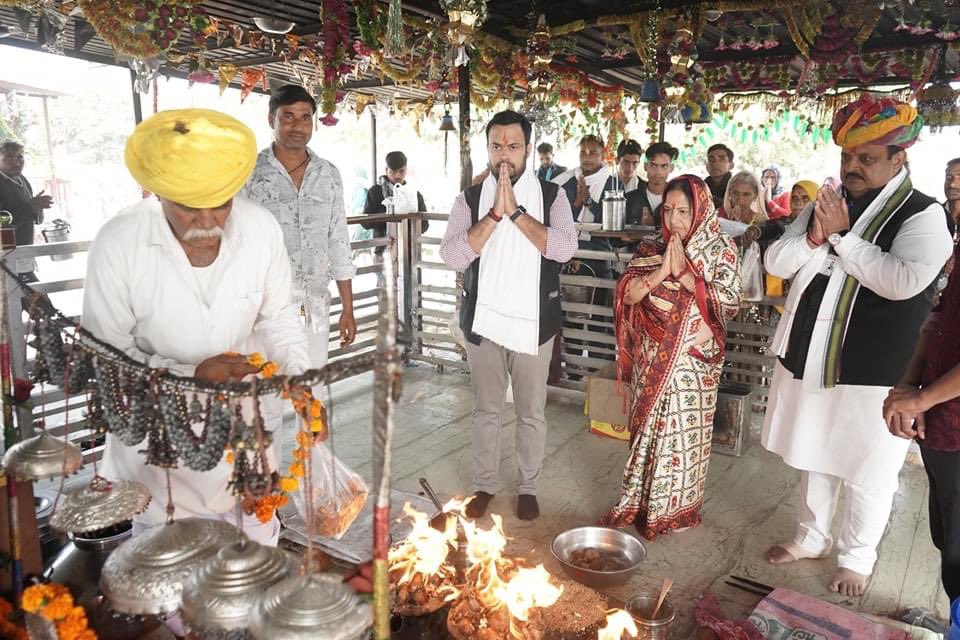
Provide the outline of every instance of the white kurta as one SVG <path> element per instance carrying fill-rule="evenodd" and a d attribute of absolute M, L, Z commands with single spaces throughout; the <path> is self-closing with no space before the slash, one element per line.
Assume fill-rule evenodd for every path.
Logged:
<path fill-rule="evenodd" d="M 821 384 L 827 334 L 832 318 L 835 296 L 846 273 L 852 275 L 863 286 L 890 300 L 907 300 L 922 292 L 936 277 L 953 249 L 942 207 L 935 203 L 904 221 L 888 253 L 857 235 L 906 176 L 904 171 L 889 184 L 836 247 L 837 260 L 816 322 L 802 381 L 797 379 L 778 362 L 771 386 L 761 444 L 795 468 L 834 475 L 854 483 L 894 490 L 910 441 L 889 434 L 882 416 L 882 404 L 889 388 L 881 386 L 840 385 L 826 390 Z M 827 245 L 811 250 L 805 236 L 812 209 L 811 204 L 766 252 L 765 265 L 769 274 L 794 280 L 771 348 L 775 355 L 785 355 L 791 326 L 800 298 L 830 251 Z"/>
<path fill-rule="evenodd" d="M 89 251 L 83 309 L 83 326 L 98 337 L 152 367 L 164 367 L 180 375 L 191 376 L 202 360 L 226 352 L 250 353 L 259 350 L 282 367 L 284 373 L 297 374 L 310 367 L 306 342 L 291 296 L 291 269 L 279 224 L 267 210 L 238 196 L 227 221 L 218 259 L 199 278 L 166 221 L 159 202 L 151 197 L 125 210 L 102 227 Z M 228 513 L 236 504 L 227 486 L 232 466 L 222 463 L 209 472 L 200 473 L 182 467 L 171 471 L 176 518 Z M 163 469 L 144 465 L 143 443 L 129 448 L 108 434 L 101 473 L 109 479 L 132 479 L 145 483 L 155 499 L 137 521 L 149 526 L 165 520 L 166 484 Z M 267 426 L 275 430 L 280 428 L 282 404 L 278 400 L 264 404 Z"/>

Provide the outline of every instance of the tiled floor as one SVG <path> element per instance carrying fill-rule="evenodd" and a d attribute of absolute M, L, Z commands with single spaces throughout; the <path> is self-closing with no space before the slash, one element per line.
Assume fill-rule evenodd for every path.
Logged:
<path fill-rule="evenodd" d="M 623 600 L 639 589 L 657 590 L 666 575 L 675 581 L 671 599 L 679 612 L 672 638 L 693 637 L 692 602 L 707 590 L 714 591 L 730 614 L 745 615 L 760 598 L 724 585 L 724 577 L 734 574 L 772 585 L 786 587 L 867 613 L 885 616 L 908 607 L 927 607 L 946 617 L 948 603 L 939 583 L 939 557 L 930 540 L 926 512 L 927 482 L 922 468 L 911 464 L 904 468 L 891 522 L 880 548 L 880 559 L 872 582 L 864 597 L 852 599 L 829 593 L 824 586 L 835 568 L 835 559 L 802 562 L 791 566 L 773 567 L 763 561 L 762 552 L 771 542 L 786 540 L 793 532 L 798 495 L 798 473 L 755 443 L 742 458 L 712 456 L 702 527 L 666 536 L 647 544 L 648 558 L 641 572 L 628 584 L 608 593 Z M 548 544 L 556 533 L 577 525 L 593 523 L 615 498 L 627 453 L 625 443 L 589 435 L 580 398 L 551 392 L 547 408 L 549 431 L 546 458 L 539 491 L 542 516 L 534 522 L 519 521 L 513 514 L 515 498 L 511 490 L 515 477 L 512 406 L 504 413 L 502 490 L 493 501 L 491 511 L 504 515 L 506 535 L 514 537 L 513 548 L 547 564 L 548 569 L 560 570 L 549 555 Z M 473 404 L 467 375 L 456 372 L 439 373 L 432 367 L 424 365 L 407 368 L 403 394 L 396 412 L 396 440 L 394 452 L 394 487 L 416 493 L 419 477 L 426 476 L 443 498 L 470 490 L 470 412 Z M 334 386 L 334 436 L 337 453 L 367 477 L 370 473 L 371 378 L 366 376 Z"/>

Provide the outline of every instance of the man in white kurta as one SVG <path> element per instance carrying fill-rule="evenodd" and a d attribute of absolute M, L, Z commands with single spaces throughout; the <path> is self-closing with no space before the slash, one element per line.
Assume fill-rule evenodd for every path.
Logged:
<path fill-rule="evenodd" d="M 843 148 L 841 158 L 842 193 L 824 187 L 779 240 L 768 248 L 764 261 L 769 274 L 794 280 L 771 349 L 780 358 L 774 371 L 762 439 L 764 446 L 801 471 L 801 503 L 795 539 L 770 548 L 765 557 L 774 564 L 827 556 L 833 545 L 831 526 L 842 486 L 847 488 L 848 499 L 838 540 L 838 569 L 828 587 L 849 597 L 862 595 L 877 558 L 877 548 L 887 523 L 909 441 L 890 435 L 882 415 L 883 398 L 903 373 L 930 305 L 924 294 L 951 253 L 951 243 L 943 211 L 933 199 L 911 188 L 905 149 L 915 141 L 923 121 L 909 105 L 892 100 L 864 99 L 844 108 L 834 118 L 834 140 Z"/>
<path fill-rule="evenodd" d="M 157 194 L 121 212 L 102 227 L 89 251 L 83 308 L 83 327 L 145 365 L 215 382 L 239 379 L 257 370 L 232 353 L 248 354 L 261 350 L 288 374 L 300 373 L 309 367 L 307 346 L 291 297 L 291 272 L 280 226 L 267 210 L 235 195 L 253 168 L 256 152 L 252 131 L 224 114 L 191 109 L 159 114 L 141 124 L 128 141 L 126 161 L 138 183 Z M 223 462 L 207 473 L 181 468 L 170 470 L 175 518 L 197 517 L 233 520 L 236 501 L 227 485 L 233 468 Z M 165 469 L 145 465 L 140 446 L 128 447 L 108 434 L 101 473 L 108 478 L 142 481 L 154 496 L 147 510 L 135 518 L 134 533 L 165 521 L 167 501 Z M 250 515 L 243 520 L 246 534 L 258 542 L 275 544 L 280 530 L 276 517 L 264 524 Z M 266 423 L 271 431 L 280 428 L 281 406 L 264 405 Z M 183 129 L 174 154 L 165 135 L 175 126 Z"/>

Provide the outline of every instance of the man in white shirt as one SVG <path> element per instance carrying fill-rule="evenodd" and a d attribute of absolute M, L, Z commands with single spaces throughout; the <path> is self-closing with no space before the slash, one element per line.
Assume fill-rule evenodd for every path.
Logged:
<path fill-rule="evenodd" d="M 294 300 L 305 318 L 312 367 L 321 367 L 327 363 L 330 319 L 330 300 L 329 285 L 331 278 L 336 281 L 342 305 L 339 322 L 340 345 L 345 347 L 355 341 L 356 329 L 353 308 L 352 279 L 355 274 L 347 227 L 342 180 L 338 169 L 330 162 L 317 156 L 307 145 L 312 137 L 316 102 L 300 85 L 284 85 L 273 92 L 270 100 L 268 121 L 274 134 L 274 143 L 259 153 L 254 171 L 241 194 L 270 210 L 280 224 L 293 269 Z"/>
<path fill-rule="evenodd" d="M 144 189 L 157 194 L 121 212 L 102 227 L 89 251 L 83 309 L 83 326 L 98 337 L 146 365 L 215 383 L 237 380 L 258 371 L 242 355 L 261 350 L 287 374 L 298 374 L 310 367 L 306 342 L 291 299 L 291 272 L 281 230 L 270 212 L 235 195 L 252 171 L 256 156 L 255 136 L 245 125 L 221 113 L 198 109 L 160 112 L 138 126 L 128 140 L 125 159 L 131 173 Z M 199 517 L 232 521 L 236 499 L 227 485 L 233 468 L 224 461 L 203 474 L 186 468 L 169 470 L 176 518 Z M 147 510 L 134 519 L 135 532 L 164 522 L 167 503 L 166 469 L 146 465 L 139 446 L 127 446 L 108 434 L 102 470 L 106 478 L 144 482 L 154 498 Z M 252 540 L 275 545 L 280 528 L 276 517 L 263 524 L 255 516 L 245 516 L 243 529 Z M 263 406 L 268 429 L 280 428 L 280 407 Z"/>
<path fill-rule="evenodd" d="M 667 142 L 662 141 L 649 146 L 646 152 L 644 168 L 647 176 L 647 181 L 641 181 L 636 190 L 626 194 L 626 218 L 628 223 L 659 227 L 661 219 L 660 208 L 668 179 L 674 168 L 673 164 L 680 152 Z"/>

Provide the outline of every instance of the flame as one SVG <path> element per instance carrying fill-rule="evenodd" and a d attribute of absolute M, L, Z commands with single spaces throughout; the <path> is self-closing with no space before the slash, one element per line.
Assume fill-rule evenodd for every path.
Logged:
<path fill-rule="evenodd" d="M 627 633 L 629 638 L 636 638 L 639 632 L 632 617 L 627 611 L 620 609 L 616 609 L 608 613 L 606 620 L 606 626 L 598 630 L 598 640 L 621 640 L 624 633 Z"/>
<path fill-rule="evenodd" d="M 535 607 L 544 608 L 552 606 L 559 598 L 563 592 L 563 588 L 549 583 L 550 575 L 541 564 L 534 568 L 520 568 L 510 581 L 503 587 L 496 590 L 495 594 L 498 600 L 505 603 L 513 618 L 522 621 L 527 621 L 531 609 Z"/>
<path fill-rule="evenodd" d="M 528 621 L 532 609 L 552 606 L 559 598 L 564 589 L 550 583 L 550 575 L 541 564 L 534 568 L 516 568 L 513 562 L 502 555 L 508 541 L 503 532 L 502 517 L 492 513 L 493 528 L 483 529 L 466 520 L 462 521 L 467 541 L 467 558 L 470 564 L 467 580 L 473 582 L 479 601 L 490 610 L 507 609 L 510 615 L 510 632 L 512 637 L 519 638 L 523 636 L 516 623 Z"/>
<path fill-rule="evenodd" d="M 418 573 L 425 580 L 431 576 L 448 573 L 452 576 L 452 569 L 446 562 L 450 550 L 456 546 L 456 522 L 449 518 L 444 532 L 431 528 L 429 516 L 412 508 L 408 502 L 403 507 L 404 514 L 412 520 L 413 524 L 411 532 L 403 542 L 389 551 L 388 560 L 391 573 L 402 572 L 397 581 L 397 586 L 410 582 Z"/>

